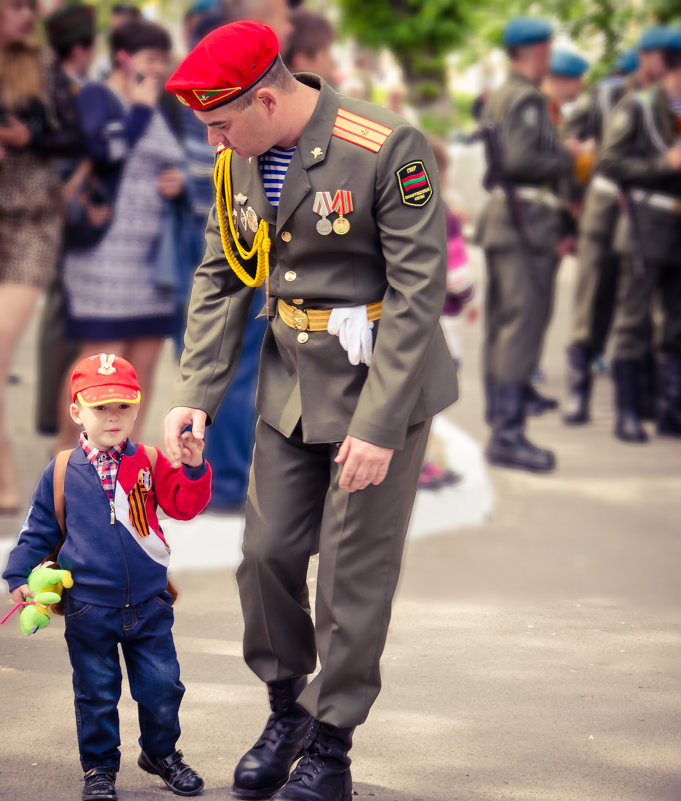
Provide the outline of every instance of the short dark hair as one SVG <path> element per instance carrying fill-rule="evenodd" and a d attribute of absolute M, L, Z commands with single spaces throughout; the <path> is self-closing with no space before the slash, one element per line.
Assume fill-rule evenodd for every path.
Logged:
<path fill-rule="evenodd" d="M 64 44 L 53 44 L 53 48 L 57 55 L 60 61 L 62 61 L 70 57 L 74 49 L 79 45 L 85 48 L 89 48 L 93 46 L 95 41 L 95 37 L 84 37 L 78 40 L 69 42 Z"/>
<path fill-rule="evenodd" d="M 666 48 L 662 50 L 662 58 L 667 70 L 675 70 L 681 68 L 681 51 Z"/>
<path fill-rule="evenodd" d="M 139 18 L 143 15 L 138 7 L 130 3 L 117 3 L 112 6 L 111 15 L 128 15 L 135 18 Z"/>
<path fill-rule="evenodd" d="M 256 92 L 262 88 L 276 88 L 284 90 L 292 90 L 295 83 L 295 80 L 284 64 L 281 55 L 278 55 L 272 66 L 266 74 L 252 87 L 229 103 L 229 107 L 239 112 L 244 110 L 252 105 Z"/>
<path fill-rule="evenodd" d="M 296 54 L 301 53 L 310 58 L 314 57 L 318 52 L 331 45 L 335 39 L 336 33 L 334 27 L 324 15 L 301 9 L 294 12 L 290 18 L 293 28 L 283 60 L 289 65 Z"/>
<path fill-rule="evenodd" d="M 166 52 L 170 52 L 172 48 L 171 38 L 166 30 L 162 26 L 140 18 L 139 21 L 126 22 L 111 32 L 109 39 L 112 56 L 121 51 L 133 54 L 145 49 L 157 49 Z"/>

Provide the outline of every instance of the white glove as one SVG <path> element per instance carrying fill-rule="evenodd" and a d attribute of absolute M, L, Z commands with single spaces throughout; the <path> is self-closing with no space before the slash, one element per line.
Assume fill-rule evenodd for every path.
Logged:
<path fill-rule="evenodd" d="M 368 321 L 367 306 L 363 306 L 336 308 L 331 311 L 327 328 L 328 332 L 339 337 L 339 341 L 343 349 L 347 351 L 350 364 L 357 365 L 361 362 L 369 366 L 372 360 L 373 340 L 372 334 L 373 322 Z"/>

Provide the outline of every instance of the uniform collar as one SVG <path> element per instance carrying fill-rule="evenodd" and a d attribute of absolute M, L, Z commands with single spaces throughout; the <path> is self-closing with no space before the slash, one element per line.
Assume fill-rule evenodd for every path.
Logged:
<path fill-rule="evenodd" d="M 339 96 L 322 78 L 311 73 L 300 73 L 295 76 L 298 81 L 319 91 L 319 99 L 311 117 L 300 138 L 297 145 L 297 150 L 300 155 L 302 166 L 306 170 L 323 162 L 326 158 L 328 149 L 340 104 Z"/>

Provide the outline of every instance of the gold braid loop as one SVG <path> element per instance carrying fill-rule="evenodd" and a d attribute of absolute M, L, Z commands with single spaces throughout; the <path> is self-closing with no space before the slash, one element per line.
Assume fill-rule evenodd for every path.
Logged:
<path fill-rule="evenodd" d="M 232 199 L 231 166 L 232 151 L 227 149 L 221 153 L 216 162 L 214 177 L 216 192 L 216 207 L 222 244 L 226 259 L 230 267 L 245 285 L 252 288 L 261 286 L 269 278 L 269 256 L 271 248 L 271 241 L 269 235 L 269 224 L 261 218 L 251 249 L 247 251 L 239 241 L 239 237 L 234 225 Z M 241 264 L 232 247 L 232 240 L 236 246 L 238 253 L 245 262 L 257 255 L 255 276 L 251 277 Z"/>

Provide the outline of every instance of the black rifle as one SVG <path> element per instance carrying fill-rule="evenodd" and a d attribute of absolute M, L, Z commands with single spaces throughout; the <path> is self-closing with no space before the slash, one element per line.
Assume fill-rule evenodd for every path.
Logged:
<path fill-rule="evenodd" d="M 505 172 L 503 164 L 503 147 L 501 137 L 501 129 L 498 124 L 488 123 L 480 126 L 469 138 L 469 142 L 483 141 L 485 151 L 487 167 L 483 180 L 483 186 L 489 193 L 496 187 L 501 187 L 507 200 L 512 222 L 518 234 L 521 244 L 535 281 L 539 282 L 540 272 L 526 228 L 522 203 L 517 193 L 515 185 L 509 179 Z"/>

